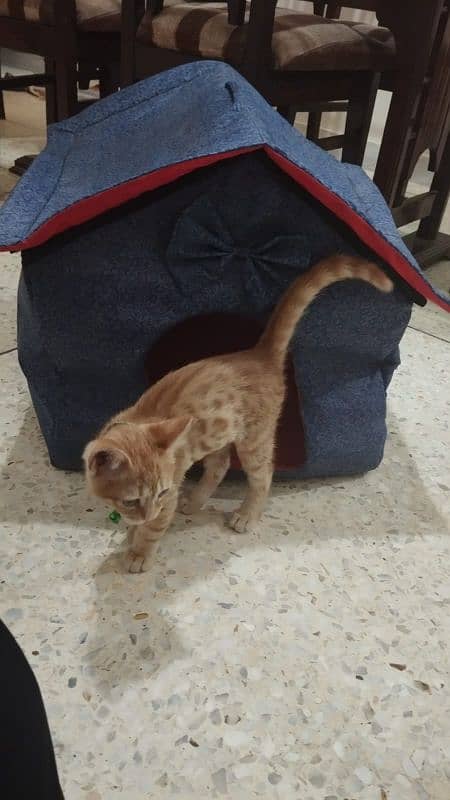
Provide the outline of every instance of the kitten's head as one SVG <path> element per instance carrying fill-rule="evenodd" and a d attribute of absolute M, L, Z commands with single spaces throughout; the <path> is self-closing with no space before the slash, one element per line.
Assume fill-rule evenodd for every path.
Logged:
<path fill-rule="evenodd" d="M 163 508 L 174 487 L 175 451 L 183 445 L 183 440 L 193 421 L 190 417 L 179 417 L 159 422 L 138 424 L 130 423 L 114 424 L 97 438 L 88 444 L 83 455 L 89 489 L 96 496 L 107 500 L 129 524 L 141 524 L 155 519 Z"/>

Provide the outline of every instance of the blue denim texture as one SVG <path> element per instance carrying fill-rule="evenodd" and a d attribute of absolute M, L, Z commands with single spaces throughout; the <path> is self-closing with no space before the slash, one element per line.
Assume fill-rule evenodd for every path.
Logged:
<path fill-rule="evenodd" d="M 144 363 L 149 349 L 168 330 L 186 318 L 207 313 L 235 313 L 265 321 L 281 293 L 299 273 L 323 257 L 339 251 L 374 257 L 349 229 L 290 179 L 261 152 L 253 152 L 200 170 L 51 239 L 45 245 L 24 251 L 18 308 L 19 356 L 54 466 L 66 469 L 79 469 L 83 446 L 112 414 L 132 403 L 146 387 Z M 0 246 L 20 242 L 60 211 L 82 199 L 159 168 L 205 155 L 267 144 L 309 172 L 354 208 L 420 271 L 397 232 L 390 213 L 376 188 L 360 169 L 341 164 L 298 134 L 231 68 L 215 62 L 200 62 L 169 71 L 95 104 L 80 115 L 51 128 L 48 146 L 32 165 L 0 213 Z M 389 297 L 358 281 L 332 286 L 316 302 L 298 328 L 291 347 L 306 433 L 307 463 L 295 473 L 299 477 L 352 474 L 376 467 L 382 458 L 386 435 L 386 388 L 399 361 L 398 346 L 410 316 L 412 295 L 401 282 Z"/>
<path fill-rule="evenodd" d="M 277 114 L 241 76 L 226 64 L 205 61 L 188 64 L 139 83 L 92 106 L 79 115 L 49 128 L 49 144 L 25 175 L 0 211 L 0 247 L 12 246 L 22 241 L 57 213 L 85 198 L 165 166 L 212 154 L 243 148 L 267 145 L 319 179 L 322 184 L 340 197 L 407 259 L 418 273 L 427 280 L 396 229 L 389 209 L 377 188 L 361 169 L 352 165 L 344 165 L 306 139 Z M 448 296 L 436 292 L 442 297 L 450 304 Z"/>

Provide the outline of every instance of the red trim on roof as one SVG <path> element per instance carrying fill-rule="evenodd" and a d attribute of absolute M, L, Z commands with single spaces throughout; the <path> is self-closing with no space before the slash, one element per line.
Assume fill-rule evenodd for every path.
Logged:
<path fill-rule="evenodd" d="M 322 183 L 309 173 L 301 169 L 286 158 L 266 146 L 265 151 L 272 161 L 304 188 L 323 205 L 333 213 L 355 232 L 361 241 L 377 254 L 403 278 L 413 288 L 427 299 L 432 301 L 445 310 L 450 311 L 449 304 L 435 293 L 433 289 L 400 252 L 395 249 L 392 245 L 343 200 L 326 187 Z"/>
<path fill-rule="evenodd" d="M 41 245 L 58 234 L 92 219 L 145 193 L 172 182 L 183 176 L 208 165 L 259 149 L 260 145 L 201 157 L 168 166 L 136 178 L 79 201 L 53 216 L 25 240 L 19 243 L 4 247 L 0 247 L 0 251 L 21 251 Z M 450 311 L 449 304 L 435 293 L 431 286 L 393 246 L 343 200 L 322 184 L 318 179 L 266 145 L 262 147 L 273 162 L 340 219 L 372 250 L 390 266 L 413 288 L 427 299 L 432 301 L 445 310 Z"/>
<path fill-rule="evenodd" d="M 46 221 L 26 239 L 13 245 L 0 247 L 0 251 L 23 251 L 43 244 L 55 236 L 71 228 L 76 227 L 143 194 L 175 181 L 181 177 L 211 164 L 250 152 L 261 148 L 260 146 L 242 148 L 221 153 L 201 157 L 184 162 L 173 164 L 122 183 L 72 204 Z"/>

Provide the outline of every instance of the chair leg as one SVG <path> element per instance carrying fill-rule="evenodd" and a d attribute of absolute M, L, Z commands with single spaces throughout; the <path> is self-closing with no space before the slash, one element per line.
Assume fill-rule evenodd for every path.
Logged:
<path fill-rule="evenodd" d="M 135 0 L 135 3 L 127 2 L 122 2 L 121 25 L 121 52 L 120 75 L 120 86 L 124 88 L 134 83 L 137 76 L 137 66 L 136 39 L 139 22 L 143 15 L 144 11 L 144 0 Z M 156 10 L 153 3 L 151 7 L 152 13 Z"/>
<path fill-rule="evenodd" d="M 89 62 L 82 61 L 78 65 L 78 85 L 79 89 L 84 90 L 88 90 L 90 86 L 90 82 L 96 75 L 98 78 L 98 71 L 95 65 Z"/>
<path fill-rule="evenodd" d="M 296 115 L 296 109 L 292 106 L 279 106 L 277 109 L 278 113 L 292 125 L 296 124 L 295 123 Z"/>
<path fill-rule="evenodd" d="M 319 142 L 321 126 L 322 118 L 322 112 L 309 112 L 308 117 L 307 130 L 306 135 L 308 139 L 316 143 Z"/>
<path fill-rule="evenodd" d="M 51 83 L 46 85 L 45 90 L 46 114 L 46 118 L 47 126 L 56 122 L 58 118 L 57 107 L 56 86 L 55 79 Z M 53 61 L 45 58 L 45 72 L 55 77 L 55 65 Z"/>
<path fill-rule="evenodd" d="M 118 65 L 114 64 L 109 64 L 107 65 L 103 65 L 100 69 L 99 79 L 100 97 L 103 98 L 112 94 L 118 90 L 120 82 Z"/>
<path fill-rule="evenodd" d="M 63 120 L 77 113 L 78 108 L 77 85 L 77 64 L 75 60 L 71 61 L 66 61 L 58 60 L 55 65 L 56 88 L 57 104 L 57 112 L 58 120 Z"/>
<path fill-rule="evenodd" d="M 364 158 L 370 127 L 372 121 L 375 102 L 380 82 L 380 74 L 369 74 L 362 85 L 363 92 L 358 92 L 354 97 L 350 99 L 348 108 L 342 156 L 342 161 L 362 166 Z"/>
<path fill-rule="evenodd" d="M 422 220 L 418 230 L 418 237 L 425 239 L 435 239 L 438 235 L 441 227 L 449 196 L 450 190 L 450 133 L 449 133 L 443 155 L 441 161 L 432 181 L 431 190 L 437 193 L 431 214 L 426 218 Z"/>
<path fill-rule="evenodd" d="M 391 208 L 400 204 L 402 197 L 401 187 L 404 181 L 405 159 L 410 145 L 417 103 L 417 92 L 413 93 L 408 85 L 406 75 L 401 82 L 395 87 L 384 131 L 374 177 L 374 181 L 384 196 L 386 201 Z"/>
<path fill-rule="evenodd" d="M 0 119 L 5 119 L 5 111 L 4 102 L 3 91 L 0 90 Z M 1 57 L 0 59 L 0 80 L 1 78 Z M 1 48 L 0 50 L 0 57 L 1 55 Z"/>

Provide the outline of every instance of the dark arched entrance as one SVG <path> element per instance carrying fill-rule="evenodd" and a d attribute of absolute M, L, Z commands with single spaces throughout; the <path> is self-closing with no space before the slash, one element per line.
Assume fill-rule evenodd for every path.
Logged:
<path fill-rule="evenodd" d="M 263 328 L 262 324 L 255 320 L 232 314 L 213 314 L 193 317 L 183 321 L 164 334 L 150 350 L 146 362 L 146 371 L 150 386 L 169 372 L 180 368 L 185 365 L 211 356 L 234 352 L 255 346 Z M 295 470 L 302 466 L 306 460 L 304 430 L 293 366 L 289 360 L 287 371 L 287 394 L 278 432 L 276 454 L 276 470 Z M 233 466 L 238 467 L 237 457 L 235 457 Z"/>

